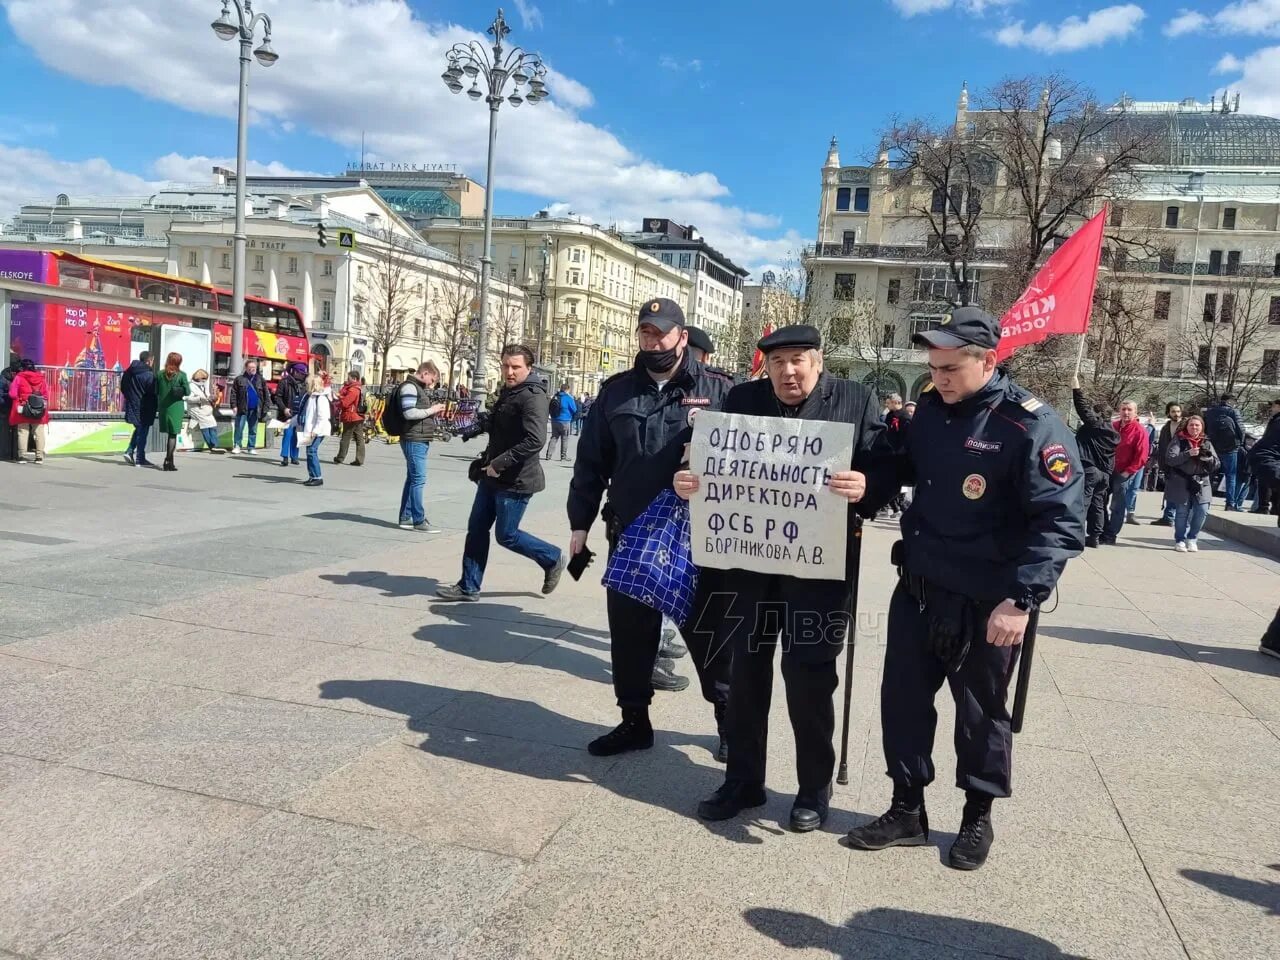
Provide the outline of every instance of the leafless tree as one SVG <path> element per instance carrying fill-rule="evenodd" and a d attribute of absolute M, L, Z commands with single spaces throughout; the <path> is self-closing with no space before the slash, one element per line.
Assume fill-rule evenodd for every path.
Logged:
<path fill-rule="evenodd" d="M 1265 346 L 1272 341 L 1273 317 L 1280 323 L 1280 306 L 1273 308 L 1272 288 L 1262 286 L 1256 277 L 1241 277 L 1237 283 L 1215 284 L 1203 290 L 1200 312 L 1192 315 L 1188 326 L 1177 341 L 1177 358 L 1191 369 L 1204 388 L 1206 401 L 1228 393 L 1246 401 L 1253 388 L 1261 383 L 1268 372 Z"/>
<path fill-rule="evenodd" d="M 491 291 L 489 302 L 492 351 L 495 363 L 499 362 L 500 353 L 503 347 L 512 343 L 521 342 L 524 335 L 524 305 L 513 293 L 513 285 L 508 280 L 504 290 L 505 296 L 495 297 Z"/>
<path fill-rule="evenodd" d="M 472 306 L 479 293 L 474 273 L 465 266 L 454 269 L 448 277 L 440 282 L 438 298 L 433 305 L 440 332 L 439 342 L 447 363 L 447 377 L 451 386 L 465 375 L 461 363 L 469 354 L 475 338 L 472 320 L 473 313 Z"/>
<path fill-rule="evenodd" d="M 412 251 L 413 241 L 389 229 L 378 230 L 370 251 L 374 259 L 366 266 L 355 297 L 363 308 L 363 332 L 368 336 L 372 350 L 379 359 L 379 376 L 386 383 L 388 356 L 393 345 L 405 338 L 412 325 L 411 315 L 415 300 L 420 294 L 421 270 Z"/>

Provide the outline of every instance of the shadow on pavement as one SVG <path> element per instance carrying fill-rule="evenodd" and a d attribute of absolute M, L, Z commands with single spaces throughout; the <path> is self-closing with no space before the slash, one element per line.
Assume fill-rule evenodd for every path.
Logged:
<path fill-rule="evenodd" d="M 398 529 L 398 523 L 381 518 L 343 512 L 327 511 L 304 515 L 305 519 L 332 520 L 338 520 L 387 528 Z M 409 534 L 414 531 L 405 531 Z"/>
<path fill-rule="evenodd" d="M 233 474 L 232 479 L 246 479 L 259 480 L 267 483 L 301 485 L 306 478 L 295 474 L 280 474 L 274 475 L 252 474 Z"/>
<path fill-rule="evenodd" d="M 1179 872 L 1183 877 L 1208 888 L 1219 894 L 1261 907 L 1272 916 L 1280 916 L 1280 882 L 1257 881 L 1219 873 L 1190 869 L 1184 869 Z M 1280 872 L 1280 864 L 1271 864 L 1270 869 Z"/>
<path fill-rule="evenodd" d="M 1210 646 L 1190 641 L 1176 641 L 1092 628 L 1081 628 L 1055 625 L 1045 630 L 1047 635 L 1078 643 L 1110 646 L 1137 651 L 1152 652 L 1153 641 L 1159 644 L 1173 643 L 1192 661 L 1208 665 L 1216 665 L 1252 673 L 1280 678 L 1280 661 L 1268 659 L 1252 647 L 1228 646 Z M 1170 654 L 1171 659 L 1182 659 Z"/>
<path fill-rule="evenodd" d="M 503 697 L 479 691 L 458 690 L 401 680 L 333 680 L 320 683 L 321 699 L 354 699 L 390 712 L 405 713 L 407 730 L 428 735 L 418 746 L 426 753 L 522 776 L 555 781 L 591 782 L 624 798 L 665 809 L 697 821 L 713 833 L 733 842 L 759 844 L 765 841 L 747 830 L 752 823 L 771 833 L 783 833 L 776 824 L 759 823 L 745 818 L 715 823 L 700 821 L 694 815 L 696 804 L 722 783 L 722 768 L 698 765 L 672 744 L 659 743 L 640 757 L 633 754 L 608 758 L 593 757 L 585 749 L 586 744 L 611 728 L 562 716 L 532 701 Z M 430 717 L 443 709 L 471 725 L 471 730 L 433 724 Z M 712 735 L 683 741 L 711 752 L 718 741 Z M 413 703 L 437 704 L 446 702 L 423 716 L 414 716 Z M 543 733 L 534 750 L 522 733 L 533 729 Z M 500 735 L 485 732 L 495 726 L 508 731 Z M 628 767 L 643 762 L 638 769 Z"/>
<path fill-rule="evenodd" d="M 820 918 L 796 912 L 769 908 L 747 908 L 742 915 L 752 927 L 788 949 L 800 950 L 815 946 L 844 960 L 858 960 L 867 955 L 866 944 L 859 941 L 856 932 L 863 931 L 908 941 L 921 947 L 939 946 L 949 954 L 971 953 L 982 956 L 1016 957 L 1020 960 L 1084 960 L 1076 955 L 1064 953 L 1058 946 L 1040 937 L 1013 928 L 991 923 L 889 908 L 877 908 L 856 914 L 843 926 L 833 925 Z"/>

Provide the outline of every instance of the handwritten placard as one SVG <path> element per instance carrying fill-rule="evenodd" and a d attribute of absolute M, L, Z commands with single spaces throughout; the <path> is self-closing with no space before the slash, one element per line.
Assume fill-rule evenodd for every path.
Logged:
<path fill-rule="evenodd" d="M 841 580 L 845 577 L 848 502 L 828 489 L 832 473 L 850 469 L 855 429 L 853 424 L 705 412 L 696 417 L 690 451 L 690 469 L 700 476 L 700 488 L 690 501 L 694 561 L 701 566 L 722 569 L 739 569 L 811 579 Z"/>

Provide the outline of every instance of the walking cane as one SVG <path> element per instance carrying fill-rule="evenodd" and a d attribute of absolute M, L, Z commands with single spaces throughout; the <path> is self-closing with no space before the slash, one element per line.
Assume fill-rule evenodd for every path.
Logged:
<path fill-rule="evenodd" d="M 1029 686 L 1039 614 L 1038 605 L 1030 612 L 1020 652 L 1021 658 L 1018 670 L 1018 680 L 1012 716 L 1012 732 L 1016 734 L 1022 731 Z"/>
<path fill-rule="evenodd" d="M 857 623 L 858 593 L 863 520 L 855 514 L 851 545 L 853 565 L 853 571 L 851 583 L 852 595 L 850 610 L 851 617 L 846 634 L 845 653 L 846 657 L 843 714 L 840 757 L 837 778 L 837 783 L 842 786 L 849 784 L 848 771 L 848 743 L 854 655 L 856 643 L 855 634 Z"/>

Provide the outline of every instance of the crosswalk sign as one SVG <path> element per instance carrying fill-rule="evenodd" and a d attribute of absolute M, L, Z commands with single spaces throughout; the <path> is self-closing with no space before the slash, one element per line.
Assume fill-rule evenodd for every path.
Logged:
<path fill-rule="evenodd" d="M 350 230 L 338 230 L 338 247 L 345 249 L 354 249 L 356 245 L 354 231 Z"/>

